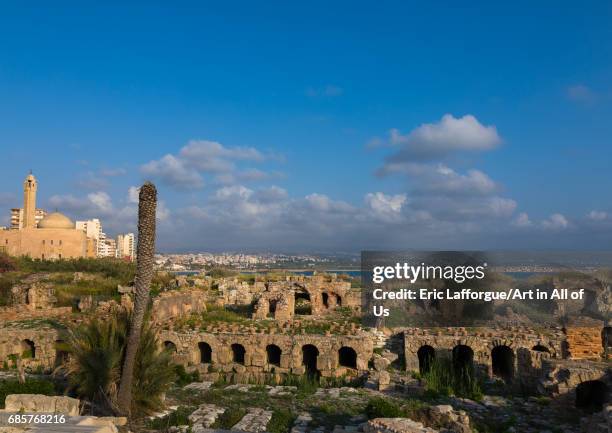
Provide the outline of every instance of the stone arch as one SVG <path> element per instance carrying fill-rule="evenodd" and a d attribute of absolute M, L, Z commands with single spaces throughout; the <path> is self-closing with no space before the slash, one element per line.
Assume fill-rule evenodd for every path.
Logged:
<path fill-rule="evenodd" d="M 533 346 L 531 350 L 534 351 L 547 353 L 551 353 L 550 352 L 549 348 L 541 344 L 535 344 L 537 345 Z"/>
<path fill-rule="evenodd" d="M 169 340 L 167 340 L 163 342 L 163 345 L 164 349 L 172 353 L 173 354 L 177 353 L 177 347 L 175 343 Z"/>
<path fill-rule="evenodd" d="M 270 317 L 274 317 L 277 308 L 278 300 L 279 299 L 270 299 L 269 301 L 268 316 Z"/>
<path fill-rule="evenodd" d="M 342 297 L 338 294 L 334 295 L 336 296 L 336 305 L 339 307 L 343 306 L 342 305 Z"/>
<path fill-rule="evenodd" d="M 598 412 L 602 410 L 604 405 L 609 402 L 610 398 L 609 394 L 610 392 L 609 387 L 603 382 L 599 380 L 593 380 L 589 381 L 586 381 L 579 384 L 576 389 L 576 399 L 575 403 L 576 407 L 590 413 Z"/>
<path fill-rule="evenodd" d="M 463 344 L 459 344 L 453 348 L 452 353 L 452 360 L 453 366 L 457 371 L 461 371 L 465 370 L 469 371 L 473 369 L 474 363 L 474 353 L 471 347 Z"/>
<path fill-rule="evenodd" d="M 352 348 L 347 346 L 342 346 L 338 351 L 338 362 L 340 366 L 357 369 L 357 355 L 356 351 Z"/>
<path fill-rule="evenodd" d="M 508 345 L 498 345 L 492 349 L 491 353 L 492 365 L 492 371 L 493 375 L 501 378 L 507 382 L 511 381 L 514 375 L 515 365 L 515 355 L 513 350 Z"/>
<path fill-rule="evenodd" d="M 602 329 L 602 345 L 605 353 L 609 353 L 612 352 L 612 326 L 607 326 Z"/>
<path fill-rule="evenodd" d="M 419 370 L 422 375 L 430 371 L 433 362 L 435 358 L 435 350 L 432 346 L 428 345 L 423 345 L 418 349 L 417 354 L 418 359 L 419 363 Z"/>
<path fill-rule="evenodd" d="M 302 347 L 302 364 L 305 368 L 307 375 L 315 375 L 318 373 L 317 366 L 317 362 L 319 354 L 319 351 L 317 347 L 311 344 L 307 344 Z"/>
<path fill-rule="evenodd" d="M 325 308 L 329 308 L 329 297 L 328 293 L 324 292 L 323 291 L 321 295 L 322 297 L 322 303 Z"/>
<path fill-rule="evenodd" d="M 36 349 L 35 344 L 32 340 L 28 339 L 25 339 L 21 341 L 20 345 L 21 349 L 21 353 L 20 354 L 22 358 L 35 358 L 36 356 Z"/>
<path fill-rule="evenodd" d="M 55 349 L 55 355 L 54 366 L 57 367 L 67 362 L 69 358 L 69 353 L 66 346 L 66 342 L 63 340 L 56 340 L 54 345 Z"/>
<path fill-rule="evenodd" d="M 280 347 L 274 344 L 270 344 L 266 346 L 267 362 L 268 364 L 280 367 L 282 350 L 281 351 Z"/>
<path fill-rule="evenodd" d="M 294 291 L 294 314 L 299 315 L 312 315 L 312 300 L 310 294 L 305 288 L 299 288 Z"/>
<path fill-rule="evenodd" d="M 246 351 L 243 345 L 235 343 L 231 345 L 232 357 L 232 361 L 235 363 L 244 365 L 245 361 L 245 355 Z"/>
<path fill-rule="evenodd" d="M 199 341 L 198 346 L 200 357 L 200 363 L 204 364 L 208 364 L 212 363 L 212 349 L 210 345 L 208 343 L 204 342 L 200 342 Z"/>

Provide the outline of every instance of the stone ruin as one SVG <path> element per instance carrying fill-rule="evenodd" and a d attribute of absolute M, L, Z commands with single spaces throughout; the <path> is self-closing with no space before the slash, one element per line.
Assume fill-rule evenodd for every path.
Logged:
<path fill-rule="evenodd" d="M 318 374 L 324 377 L 354 376 L 367 372 L 369 360 L 373 357 L 373 341 L 365 335 L 290 335 L 259 333 L 254 334 L 248 333 L 220 332 L 221 333 L 161 331 L 158 338 L 165 348 L 173 352 L 175 361 L 215 377 L 219 372 L 236 374 L 236 382 L 244 382 L 250 379 L 254 380 L 263 379 L 266 374 Z"/>
<path fill-rule="evenodd" d="M 271 317 L 280 322 L 285 322 L 293 319 L 296 314 L 304 315 L 321 316 L 334 311 L 339 307 L 345 307 L 356 314 L 360 311 L 361 301 L 359 292 L 351 290 L 351 282 L 339 280 L 335 277 L 315 276 L 308 278 L 301 276 L 294 277 L 288 277 L 286 281 L 266 283 L 263 290 L 256 299 L 254 306 L 253 319 L 266 319 Z"/>
<path fill-rule="evenodd" d="M 44 309 L 53 307 L 57 300 L 54 294 L 53 284 L 48 282 L 43 282 L 50 276 L 47 274 L 33 274 L 12 287 L 11 292 L 10 304 L 13 306 L 25 306 L 29 309 Z"/>
<path fill-rule="evenodd" d="M 155 323 L 162 323 L 193 313 L 198 313 L 206 311 L 206 297 L 203 291 L 197 290 L 179 290 L 173 291 L 163 292 L 153 300 L 151 317 Z"/>

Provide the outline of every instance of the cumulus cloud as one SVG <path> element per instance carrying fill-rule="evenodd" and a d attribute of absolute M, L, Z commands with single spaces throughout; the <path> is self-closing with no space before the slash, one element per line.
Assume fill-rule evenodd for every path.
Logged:
<path fill-rule="evenodd" d="M 495 126 L 491 125 L 487 126 L 483 125 L 472 115 L 467 115 L 457 118 L 450 114 L 445 114 L 438 123 L 423 124 L 403 136 L 398 129 L 391 129 L 390 134 L 390 143 L 400 149 L 388 157 L 386 162 L 389 164 L 405 162 L 420 162 L 436 160 L 441 160 L 457 152 L 479 152 L 493 149 L 502 142 Z"/>
<path fill-rule="evenodd" d="M 587 214 L 587 218 L 593 221 L 601 221 L 605 220 L 609 217 L 608 216 L 607 212 L 602 211 L 592 210 Z"/>
<path fill-rule="evenodd" d="M 191 167 L 182 160 L 170 154 L 167 154 L 159 160 L 154 160 L 144 164 L 141 168 L 141 172 L 146 176 L 154 179 L 158 179 L 162 182 L 178 189 L 183 189 L 200 188 L 204 186 L 204 181 L 201 175 L 195 169 Z"/>
<path fill-rule="evenodd" d="M 523 228 L 525 227 L 529 227 L 533 226 L 533 224 L 529 217 L 527 213 L 523 212 L 522 212 L 518 214 L 518 215 L 513 221 L 512 223 L 514 226 Z"/>
<path fill-rule="evenodd" d="M 227 147 L 217 142 L 205 140 L 190 140 L 176 155 L 168 154 L 157 160 L 153 160 L 141 166 L 141 174 L 180 190 L 202 188 L 205 184 L 204 175 L 209 174 L 213 175 L 216 182 L 222 184 L 233 184 L 242 181 L 256 181 L 266 179 L 271 175 L 259 169 L 251 168 L 241 169 L 238 164 L 246 162 L 255 163 L 260 163 L 269 159 L 276 159 L 276 155 L 267 155 L 252 147 Z"/>
<path fill-rule="evenodd" d="M 366 206 L 372 212 L 374 216 L 384 221 L 392 222 L 393 221 L 399 221 L 401 218 L 403 206 L 407 203 L 407 194 L 387 195 L 381 192 L 377 192 L 375 193 L 370 193 L 366 194 L 365 199 Z"/>
<path fill-rule="evenodd" d="M 565 216 L 559 213 L 556 213 L 551 215 L 548 219 L 543 220 L 541 224 L 545 229 L 554 230 L 560 230 L 568 228 L 569 222 Z"/>

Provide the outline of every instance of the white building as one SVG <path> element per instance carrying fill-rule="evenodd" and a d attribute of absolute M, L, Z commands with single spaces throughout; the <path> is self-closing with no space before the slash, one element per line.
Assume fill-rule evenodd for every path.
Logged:
<path fill-rule="evenodd" d="M 104 238 L 99 241 L 98 248 L 98 257 L 116 257 L 117 248 L 117 244 L 115 239 L 109 238 Z"/>
<path fill-rule="evenodd" d="M 125 234 L 119 234 L 117 238 L 117 257 L 123 259 L 128 259 L 131 261 L 133 261 L 135 257 L 135 238 L 134 233 L 127 233 Z"/>
<path fill-rule="evenodd" d="M 24 208 L 12 208 L 11 211 L 11 221 L 10 219 L 11 224 L 10 228 L 16 230 L 20 230 L 23 228 L 24 214 Z M 44 209 L 35 208 L 35 227 L 38 227 L 38 223 L 48 214 Z"/>
<path fill-rule="evenodd" d="M 107 257 L 103 254 L 105 254 L 106 250 L 104 245 L 104 241 L 106 237 L 105 233 L 102 230 L 102 226 L 100 220 L 96 218 L 84 221 L 76 221 L 75 225 L 76 229 L 83 230 L 88 238 L 94 239 L 96 252 L 96 257 Z"/>

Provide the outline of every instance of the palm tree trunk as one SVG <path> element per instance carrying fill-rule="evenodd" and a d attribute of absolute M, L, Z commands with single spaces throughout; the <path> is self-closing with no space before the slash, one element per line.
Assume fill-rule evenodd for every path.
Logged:
<path fill-rule="evenodd" d="M 130 416 L 135 361 L 140 341 L 145 312 L 148 307 L 150 287 L 154 271 L 157 192 L 155 186 L 147 181 L 140 189 L 139 198 L 138 224 L 137 264 L 134 290 L 135 296 L 134 305 L 129 330 L 125 355 L 121 376 L 117 400 L 117 410 L 121 416 Z"/>

